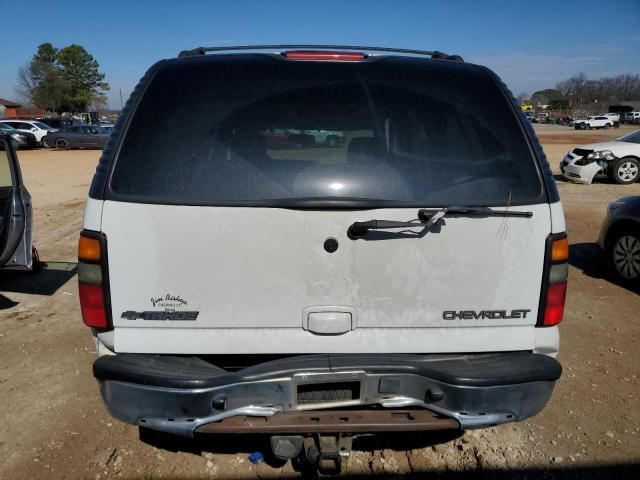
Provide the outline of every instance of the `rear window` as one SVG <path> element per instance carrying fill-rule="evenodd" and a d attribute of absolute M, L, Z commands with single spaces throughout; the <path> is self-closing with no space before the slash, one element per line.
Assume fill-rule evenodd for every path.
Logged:
<path fill-rule="evenodd" d="M 405 58 L 389 58 L 357 63 L 309 62 L 282 60 L 261 54 L 168 61 L 154 76 L 133 115 L 115 163 L 107 198 L 130 201 L 177 204 L 295 206 L 330 204 L 336 200 L 374 206 L 497 205 L 543 202 L 543 188 L 531 150 L 511 106 L 491 76 L 474 66 Z"/>

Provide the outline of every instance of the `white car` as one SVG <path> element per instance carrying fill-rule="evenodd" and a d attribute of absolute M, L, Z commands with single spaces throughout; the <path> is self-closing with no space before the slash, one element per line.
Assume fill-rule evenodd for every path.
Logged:
<path fill-rule="evenodd" d="M 617 113 L 607 113 L 602 115 L 603 117 L 607 117 L 609 119 L 615 124 L 620 122 L 620 115 Z"/>
<path fill-rule="evenodd" d="M 585 145 L 573 149 L 566 154 L 560 164 L 560 169 L 565 178 L 578 183 L 591 184 L 596 177 L 607 177 L 619 184 L 630 184 L 638 181 L 640 174 L 640 130 L 611 141 Z"/>
<path fill-rule="evenodd" d="M 264 51 L 257 47 L 237 47 L 234 55 L 214 54 L 218 49 L 197 49 L 155 64 L 134 91 L 105 150 L 91 186 L 79 244 L 79 295 L 84 323 L 91 328 L 99 356 L 92 369 L 109 412 L 119 420 L 145 428 L 189 436 L 219 433 L 270 434 L 272 451 L 279 459 L 303 456 L 324 472 L 338 470 L 354 436 L 386 431 L 481 428 L 524 419 L 538 413 L 548 401 L 562 370 L 556 359 L 567 284 L 568 247 L 563 210 L 553 176 L 531 128 L 494 72 L 438 52 L 414 52 L 411 57 L 393 50 L 353 51 L 362 47 Z M 276 130 L 344 132 L 345 148 L 268 148 L 263 133 Z"/>
<path fill-rule="evenodd" d="M 613 127 L 613 120 L 605 116 L 593 116 L 586 119 L 576 120 L 574 124 L 575 129 L 582 129 L 603 128 L 607 129 Z"/>
<path fill-rule="evenodd" d="M 28 120 L 12 120 L 2 120 L 2 122 L 9 125 L 19 131 L 31 133 L 36 137 L 36 140 L 39 144 L 44 146 L 43 139 L 46 135 L 57 131 L 57 129 L 50 127 L 50 126 L 38 121 Z"/>

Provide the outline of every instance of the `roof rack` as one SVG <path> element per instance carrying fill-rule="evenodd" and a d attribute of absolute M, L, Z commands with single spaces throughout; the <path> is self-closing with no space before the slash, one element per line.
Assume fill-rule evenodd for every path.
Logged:
<path fill-rule="evenodd" d="M 409 49 L 391 48 L 364 46 L 340 45 L 322 45 L 304 44 L 300 45 L 292 44 L 277 44 L 273 45 L 248 45 L 232 46 L 210 47 L 199 47 L 189 50 L 184 50 L 179 53 L 178 58 L 201 56 L 211 52 L 237 51 L 258 50 L 278 50 L 299 49 L 320 50 L 318 49 L 343 50 L 360 50 L 378 52 L 397 53 L 428 56 L 434 59 L 440 59 L 460 62 L 464 61 L 462 57 L 458 55 L 450 55 L 446 53 L 438 51 L 429 51 Z"/>

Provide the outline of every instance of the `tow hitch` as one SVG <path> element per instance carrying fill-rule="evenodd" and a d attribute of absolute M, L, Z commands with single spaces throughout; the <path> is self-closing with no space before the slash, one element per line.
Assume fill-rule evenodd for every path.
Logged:
<path fill-rule="evenodd" d="M 340 473 L 342 468 L 342 461 L 350 456 L 352 447 L 353 436 L 341 434 L 313 434 L 309 436 L 271 436 L 270 442 L 273 455 L 280 460 L 298 460 L 306 467 L 315 470 L 322 475 L 336 475 Z"/>
<path fill-rule="evenodd" d="M 353 437 L 340 434 L 316 434 L 304 439 L 304 448 L 306 459 L 310 465 L 315 466 L 320 474 L 327 475 L 331 475 L 340 474 L 342 467 L 342 460 L 348 458 L 351 453 Z"/>

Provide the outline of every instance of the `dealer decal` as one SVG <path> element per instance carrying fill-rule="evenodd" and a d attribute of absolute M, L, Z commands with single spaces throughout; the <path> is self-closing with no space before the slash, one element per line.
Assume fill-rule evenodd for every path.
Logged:
<path fill-rule="evenodd" d="M 142 311 L 141 312 L 130 310 L 122 313 L 121 318 L 129 320 L 136 320 L 140 319 L 144 320 L 163 321 L 195 321 L 199 315 L 199 311 L 187 311 L 179 309 L 188 305 L 188 301 L 184 299 L 179 295 L 170 293 L 166 293 L 158 296 L 151 297 L 150 302 L 153 308 L 161 308 L 164 310 Z"/>
<path fill-rule="evenodd" d="M 182 307 L 188 305 L 188 302 L 178 295 L 168 293 L 166 294 L 151 298 L 150 300 L 153 307 L 174 308 Z"/>

